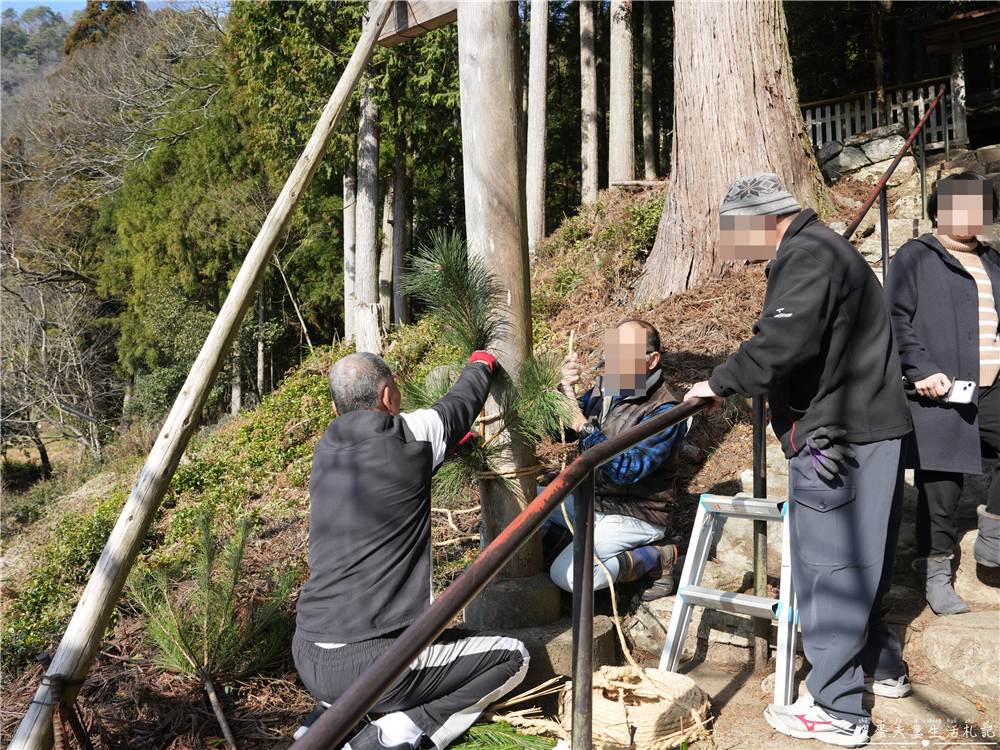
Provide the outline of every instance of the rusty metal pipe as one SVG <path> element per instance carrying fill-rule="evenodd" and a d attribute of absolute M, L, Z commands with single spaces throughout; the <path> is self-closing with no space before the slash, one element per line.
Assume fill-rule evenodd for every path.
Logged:
<path fill-rule="evenodd" d="M 943 87 L 937 95 L 889 167 L 875 186 L 862 206 L 843 234 L 848 240 L 860 224 L 865 215 L 874 202 L 901 160 L 906 151 L 911 145 L 916 137 L 920 133 L 940 99 L 947 89 Z"/>
<path fill-rule="evenodd" d="M 575 495 L 574 512 L 573 628 L 573 666 L 572 673 L 573 695 L 572 750 L 590 750 L 592 745 L 592 688 L 593 666 L 594 554 L 594 516 L 595 472 L 591 470 Z"/>
<path fill-rule="evenodd" d="M 598 467 L 651 437 L 684 421 L 714 403 L 711 399 L 699 398 L 688 401 L 649 419 L 586 451 L 554 479 L 488 546 L 460 577 L 445 590 L 314 724 L 306 734 L 292 745 L 290 750 L 332 750 L 404 672 L 412 661 L 444 631 L 453 620 L 507 563 L 521 545 L 535 533 L 558 505 Z"/>

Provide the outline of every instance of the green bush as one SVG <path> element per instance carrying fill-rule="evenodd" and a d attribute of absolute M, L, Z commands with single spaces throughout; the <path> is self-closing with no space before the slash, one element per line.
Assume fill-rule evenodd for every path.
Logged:
<path fill-rule="evenodd" d="M 9 598 L 10 604 L 0 635 L 0 650 L 4 674 L 17 674 L 32 664 L 36 655 L 50 646 L 52 639 L 62 631 L 68 622 L 74 602 L 90 576 L 124 505 L 126 496 L 119 486 L 112 494 L 112 498 L 102 503 L 92 512 L 71 513 L 62 518 L 51 533 L 49 540 L 36 554 L 37 563 L 24 586 Z M 151 527 L 142 546 L 147 550 L 156 544 L 156 537 Z"/>
<path fill-rule="evenodd" d="M 190 371 L 192 362 L 178 362 L 166 367 L 160 367 L 150 372 L 136 375 L 133 396 L 128 402 L 126 416 L 140 416 L 154 418 L 163 415 L 173 404 Z"/>

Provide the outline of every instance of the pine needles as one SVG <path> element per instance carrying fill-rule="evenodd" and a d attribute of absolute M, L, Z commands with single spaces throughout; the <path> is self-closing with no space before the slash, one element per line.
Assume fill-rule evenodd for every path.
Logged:
<path fill-rule="evenodd" d="M 434 493 L 443 504 L 467 497 L 470 487 L 481 481 L 498 481 L 512 487 L 513 478 L 500 469 L 511 441 L 530 446 L 546 436 L 557 435 L 572 418 L 571 403 L 556 390 L 561 378 L 560 362 L 553 355 L 531 356 L 520 365 L 516 373 L 504 375 L 504 380 L 495 384 L 494 393 L 500 404 L 500 429 L 489 438 L 466 442 L 452 454 L 435 475 Z M 432 235 L 431 244 L 420 247 L 403 282 L 405 291 L 425 304 L 445 343 L 451 344 L 466 356 L 477 350 L 486 350 L 495 346 L 503 334 L 504 322 L 497 300 L 498 287 L 486 264 L 479 258 L 469 256 L 465 242 L 460 235 L 442 230 Z M 448 376 L 408 379 L 400 384 L 407 410 L 427 408 L 446 393 L 450 385 Z"/>
<path fill-rule="evenodd" d="M 455 744 L 451 746 L 451 750 L 551 750 L 557 742 L 547 737 L 521 735 L 509 724 L 505 722 L 499 723 L 480 723 L 473 726 Z"/>
<path fill-rule="evenodd" d="M 418 248 L 412 261 L 412 270 L 402 279 L 403 290 L 426 305 L 430 315 L 439 323 L 446 343 L 454 345 L 467 357 L 475 351 L 490 349 L 502 335 L 504 323 L 496 305 L 498 287 L 486 264 L 479 257 L 470 257 L 465 242 L 459 234 L 441 230 L 432 234 L 431 243 Z"/>
<path fill-rule="evenodd" d="M 504 393 L 502 409 L 505 416 L 505 422 L 513 438 L 531 444 L 560 433 L 565 425 L 572 422 L 573 416 L 572 403 L 557 390 L 562 377 L 559 355 L 551 354 L 534 355 L 522 363 L 515 377 L 513 386 Z"/>
<path fill-rule="evenodd" d="M 198 549 L 190 585 L 177 585 L 164 568 L 128 582 L 130 595 L 142 610 L 147 622 L 149 639 L 157 646 L 161 665 L 190 676 L 203 683 L 226 739 L 235 750 L 236 745 L 215 692 L 214 683 L 219 677 L 238 678 L 258 673 L 280 662 L 286 653 L 293 626 L 288 614 L 290 597 L 296 578 L 295 571 L 287 567 L 279 573 L 270 594 L 247 607 L 238 607 L 237 588 L 243 577 L 245 550 L 253 524 L 251 517 L 243 519 L 232 536 L 220 546 L 213 533 L 213 513 L 207 509 L 198 517 Z"/>
<path fill-rule="evenodd" d="M 522 364 L 512 381 L 500 390 L 501 412 L 499 416 L 501 429 L 491 437 L 463 443 L 442 465 L 434 478 L 434 493 L 441 503 L 459 502 L 468 495 L 469 487 L 481 480 L 501 482 L 513 490 L 513 478 L 500 470 L 506 449 L 513 440 L 530 446 L 545 437 L 558 435 L 564 426 L 572 422 L 572 404 L 557 389 L 561 376 L 560 362 L 552 355 L 533 356 Z M 424 398 L 430 399 L 431 395 L 416 385 L 409 384 L 405 388 L 420 392 Z"/>

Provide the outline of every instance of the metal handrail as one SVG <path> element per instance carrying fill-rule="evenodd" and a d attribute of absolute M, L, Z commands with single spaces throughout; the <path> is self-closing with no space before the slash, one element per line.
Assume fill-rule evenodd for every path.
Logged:
<path fill-rule="evenodd" d="M 849 240 L 878 196 L 880 201 L 880 221 L 882 252 L 882 273 L 884 282 L 889 262 L 888 253 L 888 225 L 886 183 L 919 133 L 920 137 L 920 156 L 921 188 L 924 216 L 926 212 L 926 168 L 924 146 L 924 126 L 947 90 L 947 87 L 943 86 L 891 163 L 842 235 Z M 945 110 L 945 136 L 947 140 L 947 114 Z"/>
<path fill-rule="evenodd" d="M 563 471 L 505 528 L 452 584 L 433 602 L 314 724 L 306 734 L 292 745 L 290 750 L 327 750 L 335 747 L 404 672 L 418 655 L 433 642 L 503 567 L 575 488 L 586 482 L 587 486 L 576 512 L 574 543 L 574 723 L 573 748 L 589 748 L 592 689 L 593 607 L 593 580 L 591 559 L 593 540 L 593 476 L 597 468 L 653 436 L 684 421 L 713 403 L 711 399 L 695 398 L 656 415 L 586 451 Z"/>

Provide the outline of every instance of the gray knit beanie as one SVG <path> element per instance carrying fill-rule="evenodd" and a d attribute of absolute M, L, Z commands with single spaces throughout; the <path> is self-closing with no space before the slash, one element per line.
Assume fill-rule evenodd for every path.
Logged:
<path fill-rule="evenodd" d="M 784 186 L 776 174 L 770 173 L 753 173 L 732 182 L 719 212 L 720 216 L 727 215 L 759 216 L 764 215 L 782 215 L 800 212 L 802 208 L 795 198 Z"/>

